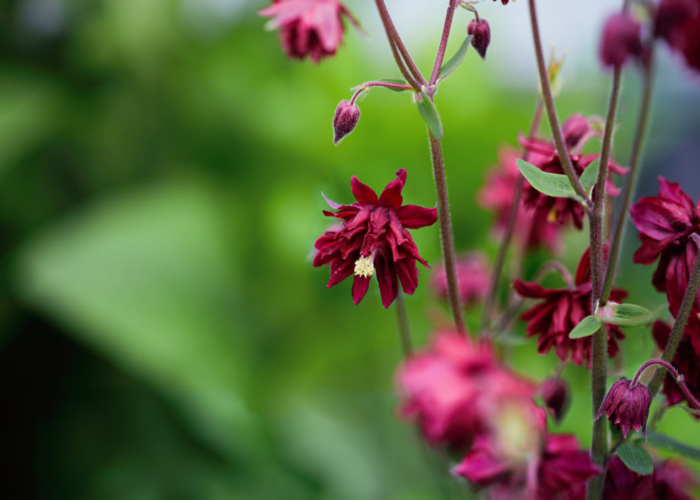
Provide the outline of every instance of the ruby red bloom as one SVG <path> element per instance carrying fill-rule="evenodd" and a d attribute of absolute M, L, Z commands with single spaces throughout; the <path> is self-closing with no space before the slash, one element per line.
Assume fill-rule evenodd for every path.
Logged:
<path fill-rule="evenodd" d="M 308 56 L 315 64 L 325 57 L 334 56 L 341 43 L 345 28 L 343 22 L 344 17 L 356 25 L 354 18 L 343 4 L 336 0 L 276 0 L 268 7 L 259 11 L 260 15 L 273 18 L 270 23 L 271 28 L 280 28 L 280 37 L 283 50 L 291 58 L 301 60 Z"/>
<path fill-rule="evenodd" d="M 524 193 L 526 207 L 538 209 L 548 214 L 550 220 L 555 221 L 560 224 L 566 224 L 571 220 L 577 229 L 582 229 L 585 212 L 581 203 L 573 199 L 551 197 L 539 192 L 527 182 Z M 563 124 L 562 129 L 568 152 L 575 170 L 575 174 L 580 177 L 584 170 L 595 160 L 599 158 L 599 154 L 580 154 L 583 148 L 590 138 L 600 134 L 592 130 L 589 120 L 580 115 L 573 115 Z M 528 161 L 545 172 L 559 174 L 564 174 L 562 163 L 555 146 L 552 142 L 539 139 L 527 139 L 521 136 L 520 141 L 522 145 L 529 153 Z M 606 185 L 606 193 L 612 196 L 619 196 L 619 190 L 609 179 Z M 610 161 L 609 171 L 620 175 L 625 174 L 628 170 Z"/>
<path fill-rule="evenodd" d="M 519 157 L 519 153 L 512 148 L 508 147 L 502 149 L 499 153 L 499 165 L 489 171 L 485 185 L 479 193 L 478 200 L 481 206 L 496 212 L 495 232 L 498 236 L 506 230 L 510 212 L 516 192 L 517 182 L 521 175 L 515 162 Z M 527 250 L 533 250 L 543 247 L 552 252 L 556 252 L 560 246 L 560 226 L 548 220 L 548 211 L 526 207 L 521 197 L 514 229 L 514 239 L 520 247 Z"/>
<path fill-rule="evenodd" d="M 689 322 L 682 337 L 673 360 L 673 364 L 679 372 L 683 375 L 685 384 L 693 395 L 700 398 L 700 365 L 699 361 L 700 351 L 700 321 L 694 320 Z M 664 379 L 662 392 L 667 396 L 666 402 L 667 406 L 674 406 L 688 400 L 685 395 L 671 375 L 667 374 Z M 671 328 L 662 321 L 656 321 L 653 326 L 652 333 L 658 347 L 664 349 L 670 336 Z M 693 415 L 696 419 L 700 417 Z M 695 348 L 692 346 L 695 341 Z"/>
<path fill-rule="evenodd" d="M 654 35 L 666 40 L 671 48 L 683 55 L 688 66 L 696 71 L 700 71 L 700 2 L 696 0 L 662 0 L 659 5 L 654 18 Z"/>
<path fill-rule="evenodd" d="M 574 286 L 568 288 L 546 289 L 537 283 L 515 280 L 515 289 L 522 297 L 534 299 L 543 299 L 543 301 L 523 313 L 521 319 L 529 322 L 526 329 L 529 336 L 539 335 L 538 342 L 538 352 L 545 355 L 553 346 L 557 355 L 564 362 L 570 355 L 573 363 L 583 365 L 585 361 L 590 368 L 592 340 L 590 336 L 571 340 L 568 335 L 578 323 L 592 313 L 591 304 L 590 249 L 583 254 L 577 270 Z M 614 357 L 618 350 L 617 340 L 624 339 L 624 335 L 616 325 L 606 325 L 608 332 L 608 350 L 610 357 Z M 613 289 L 610 296 L 612 301 L 619 303 L 628 293 L 620 289 Z"/>
<path fill-rule="evenodd" d="M 700 202 L 696 205 L 677 183 L 669 182 L 659 176 L 660 186 L 658 196 L 643 198 L 630 208 L 631 218 L 640 233 L 642 244 L 632 257 L 635 263 L 651 265 L 660 257 L 657 269 L 653 277 L 653 283 L 657 290 L 667 294 L 671 312 L 675 318 L 678 313 L 697 255 L 697 245 L 693 240 L 692 235 L 700 235 Z M 700 294 L 695 299 L 694 310 L 700 313 Z"/>
<path fill-rule="evenodd" d="M 603 495 L 603 500 L 628 500 L 651 499 L 676 500 L 692 500 L 693 496 L 688 493 L 690 489 L 698 486 L 698 482 L 688 470 L 678 461 L 671 459 L 660 462 L 654 461 L 654 472 L 649 475 L 640 475 L 627 468 L 618 456 L 613 456 L 607 464 Z"/>
<path fill-rule="evenodd" d="M 632 58 L 640 56 L 642 52 L 641 29 L 641 25 L 627 13 L 620 13 L 612 15 L 608 18 L 604 26 L 600 48 L 600 59 L 605 66 L 612 67 L 620 67 Z"/>
<path fill-rule="evenodd" d="M 639 433 L 640 429 L 646 439 L 646 426 L 650 407 L 652 400 L 651 394 L 647 386 L 641 383 L 637 383 L 632 387 L 632 380 L 622 379 L 614 382 L 606 395 L 596 416 L 596 421 L 604 414 L 617 426 L 622 429 L 623 437 L 626 437 L 632 428 Z"/>
<path fill-rule="evenodd" d="M 397 178 L 389 183 L 379 197 L 372 189 L 353 176 L 351 180 L 351 189 L 358 203 L 349 205 L 340 205 L 326 198 L 327 203 L 338 212 L 324 211 L 324 215 L 344 220 L 343 228 L 328 231 L 316 241 L 315 247 L 318 251 L 313 263 L 314 267 L 330 264 L 331 276 L 327 286 L 332 287 L 355 273 L 352 291 L 354 303 L 359 304 L 367 292 L 371 276 L 376 274 L 384 307 L 388 308 L 397 296 L 399 279 L 405 294 L 413 294 L 418 285 L 417 261 L 427 267 L 427 262 L 421 258 L 409 230 L 432 225 L 437 221 L 437 210 L 413 205 L 403 205 L 402 191 L 407 175 L 403 168 L 396 172 Z"/>
<path fill-rule="evenodd" d="M 484 300 L 488 292 L 490 284 L 490 276 L 488 263 L 484 255 L 480 253 L 467 253 L 458 257 L 456 264 L 456 271 L 459 290 L 462 302 L 465 306 L 473 305 Z M 437 296 L 444 299 L 448 299 L 448 293 L 447 278 L 444 266 L 442 262 L 435 270 L 430 280 L 430 284 Z"/>

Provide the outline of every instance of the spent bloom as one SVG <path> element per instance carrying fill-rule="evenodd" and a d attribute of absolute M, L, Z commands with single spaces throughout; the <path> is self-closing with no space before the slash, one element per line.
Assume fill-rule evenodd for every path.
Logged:
<path fill-rule="evenodd" d="M 484 300 L 489 291 L 490 277 L 488 262 L 483 254 L 476 252 L 464 254 L 458 257 L 455 267 L 457 276 L 458 286 L 462 301 L 465 306 L 469 306 L 475 304 Z M 448 298 L 447 276 L 445 271 L 444 264 L 440 263 L 436 268 L 429 283 L 437 296 L 444 299 Z"/>
<path fill-rule="evenodd" d="M 358 123 L 360 116 L 360 110 L 358 106 L 349 102 L 346 100 L 342 100 L 339 104 L 335 112 L 333 119 L 334 138 L 333 141 L 336 145 L 346 136 L 352 132 Z"/>
<path fill-rule="evenodd" d="M 545 355 L 553 346 L 558 357 L 564 362 L 570 355 L 573 363 L 580 365 L 587 363 L 590 368 L 591 356 L 591 337 L 570 339 L 569 334 L 578 323 L 591 313 L 591 293 L 590 248 L 583 255 L 577 269 L 575 283 L 566 288 L 546 289 L 534 282 L 526 282 L 516 279 L 514 285 L 518 294 L 525 298 L 542 299 L 542 301 L 522 314 L 521 319 L 529 322 L 525 330 L 529 336 L 538 335 L 538 352 Z M 624 336 L 617 325 L 606 325 L 608 332 L 608 354 L 613 358 L 618 350 L 617 340 L 623 340 Z M 622 289 L 612 289 L 610 296 L 611 300 L 618 303 L 628 295 Z"/>
<path fill-rule="evenodd" d="M 671 459 L 659 462 L 655 460 L 653 473 L 649 475 L 640 475 L 630 470 L 618 456 L 613 456 L 607 464 L 603 495 L 603 500 L 628 500 L 651 499 L 676 500 L 692 500 L 689 490 L 698 486 L 698 482 L 693 476 L 679 461 Z"/>
<path fill-rule="evenodd" d="M 597 414 L 596 420 L 605 414 L 609 420 L 622 429 L 625 439 L 632 428 L 637 432 L 641 430 L 646 439 L 646 426 L 652 398 L 649 390 L 646 385 L 639 383 L 632 384 L 632 380 L 622 379 L 614 382 L 606 395 Z"/>
<path fill-rule="evenodd" d="M 480 56 L 485 59 L 487 50 L 490 43 L 490 27 L 488 23 L 485 19 L 475 19 L 470 22 L 467 28 L 467 33 L 473 36 L 471 43 Z"/>
<path fill-rule="evenodd" d="M 682 337 L 673 360 L 673 364 L 684 377 L 684 382 L 692 394 L 700 399 L 700 367 L 698 349 L 700 345 L 700 321 L 694 320 L 689 322 Z M 668 373 L 664 379 L 662 392 L 666 395 L 666 404 L 671 407 L 680 404 L 688 399 L 672 376 Z M 671 328 L 662 321 L 655 321 L 652 330 L 652 334 L 657 345 L 660 349 L 664 349 L 670 336 Z M 697 347 L 692 346 L 694 341 Z M 694 415 L 696 419 L 700 417 Z"/>
<path fill-rule="evenodd" d="M 671 313 L 676 316 L 685 293 L 698 251 L 698 245 L 693 239 L 700 235 L 700 202 L 696 205 L 677 183 L 669 182 L 659 176 L 659 196 L 643 198 L 630 208 L 631 219 L 640 232 L 641 246 L 635 253 L 633 259 L 636 264 L 652 265 L 659 257 L 659 262 L 653 277 L 653 284 L 657 290 L 667 294 Z M 700 313 L 700 294 L 694 304 L 695 311 Z"/>
<path fill-rule="evenodd" d="M 556 422 L 560 422 L 568 410 L 571 402 L 571 391 L 568 383 L 564 380 L 558 377 L 551 377 L 544 380 L 541 385 L 542 398 L 546 407 L 552 414 Z"/>
<path fill-rule="evenodd" d="M 389 183 L 379 197 L 372 189 L 353 176 L 351 180 L 351 191 L 358 202 L 348 205 L 340 205 L 326 198 L 327 203 L 337 212 L 323 211 L 324 215 L 344 220 L 343 228 L 329 230 L 316 241 L 315 247 L 318 251 L 313 262 L 314 267 L 330 264 L 331 276 L 327 286 L 332 287 L 354 274 L 352 293 L 355 304 L 359 303 L 366 294 L 372 276 L 376 275 L 384 307 L 388 308 L 397 296 L 399 279 L 405 294 L 413 294 L 418 284 L 417 261 L 427 267 L 427 262 L 421 258 L 409 230 L 432 225 L 437 221 L 437 210 L 403 203 L 402 191 L 407 175 L 403 168 L 396 172 L 397 178 Z"/>
<path fill-rule="evenodd" d="M 603 30 L 600 48 L 600 57 L 604 66 L 611 67 L 620 67 L 633 58 L 641 55 L 642 51 L 641 30 L 641 25 L 627 13 L 618 13 L 610 16 L 605 23 Z"/>
<path fill-rule="evenodd" d="M 347 18 L 356 26 L 356 22 L 346 7 L 340 2 L 336 0 L 275 0 L 270 6 L 259 11 L 260 15 L 272 18 L 269 24 L 270 28 L 279 28 L 282 47 L 289 58 L 301 60 L 308 56 L 315 64 L 324 58 L 334 56 L 341 43 L 345 29 L 342 19 Z"/>

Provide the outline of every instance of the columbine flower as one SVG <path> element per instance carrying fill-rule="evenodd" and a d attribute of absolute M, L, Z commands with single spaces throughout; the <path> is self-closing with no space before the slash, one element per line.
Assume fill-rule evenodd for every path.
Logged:
<path fill-rule="evenodd" d="M 682 337 L 673 360 L 673 364 L 683 376 L 686 385 L 692 394 L 700 396 L 700 365 L 697 360 L 700 355 L 700 321 L 694 320 L 689 322 Z M 674 406 L 688 400 L 685 395 L 671 375 L 667 374 L 664 379 L 662 392 L 667 396 L 666 401 L 667 406 Z M 671 328 L 662 321 L 656 321 L 653 326 L 652 333 L 658 347 L 664 349 L 670 336 Z M 692 342 L 696 344 L 695 349 Z M 700 417 L 693 415 L 696 419 Z"/>
<path fill-rule="evenodd" d="M 604 413 L 609 420 L 622 429 L 625 439 L 632 428 L 637 432 L 641 429 L 646 439 L 646 425 L 652 398 L 648 387 L 640 382 L 632 386 L 632 380 L 620 379 L 613 384 L 605 397 L 596 416 L 597 421 Z"/>
<path fill-rule="evenodd" d="M 641 31 L 641 25 L 627 13 L 618 13 L 609 17 L 604 26 L 600 48 L 600 57 L 603 64 L 610 67 L 620 67 L 632 58 L 640 56 L 642 52 Z"/>
<path fill-rule="evenodd" d="M 700 233 L 700 201 L 697 207 L 677 183 L 669 182 L 659 176 L 660 186 L 658 196 L 643 198 L 630 208 L 631 217 L 640 234 L 642 245 L 635 253 L 633 259 L 635 263 L 650 265 L 660 256 L 659 263 L 653 278 L 653 283 L 657 290 L 667 294 L 671 313 L 676 316 L 680 307 L 697 255 L 697 244 L 692 240 L 691 235 Z M 696 312 L 700 312 L 700 295 L 697 296 L 694 307 Z"/>
<path fill-rule="evenodd" d="M 549 220 L 562 224 L 572 221 L 578 229 L 582 229 L 585 212 L 581 203 L 575 200 L 567 198 L 556 198 L 545 195 L 526 183 L 524 194 L 526 207 L 540 209 L 549 215 Z M 589 120 L 580 115 L 572 115 L 563 125 L 562 129 L 568 152 L 575 170 L 575 174 L 580 177 L 584 170 L 595 160 L 599 158 L 599 154 L 581 154 L 581 151 L 590 138 L 600 134 L 592 130 Z M 564 174 L 563 167 L 555 146 L 552 142 L 536 139 L 530 140 L 521 136 L 520 141 L 522 145 L 530 154 L 528 161 L 545 172 L 559 174 Z M 609 172 L 622 175 L 628 171 L 611 161 L 609 165 Z M 609 179 L 606 185 L 606 193 L 612 196 L 619 196 L 619 191 Z"/>
<path fill-rule="evenodd" d="M 569 334 L 579 322 L 592 313 L 591 304 L 590 248 L 582 256 L 577 271 L 574 286 L 568 288 L 546 289 L 536 283 L 515 280 L 515 289 L 522 297 L 545 300 L 522 314 L 521 319 L 529 322 L 526 329 L 529 336 L 539 335 L 538 342 L 538 352 L 545 355 L 553 346 L 557 355 L 564 362 L 569 356 L 577 366 L 587 362 L 590 368 L 591 356 L 591 337 L 570 339 Z M 625 339 L 618 326 L 608 324 L 608 354 L 613 358 L 618 350 L 617 340 Z M 628 295 L 622 289 L 613 289 L 609 299 L 618 303 Z"/>
<path fill-rule="evenodd" d="M 488 172 L 485 185 L 479 193 L 478 200 L 481 206 L 496 212 L 495 234 L 499 235 L 505 231 L 515 195 L 515 191 L 520 173 L 515 162 L 520 154 L 512 148 L 508 147 L 502 149 L 499 154 L 499 165 Z M 522 198 L 521 199 L 514 230 L 514 239 L 520 247 L 527 250 L 532 250 L 543 247 L 552 252 L 556 252 L 560 246 L 560 225 L 548 221 L 548 211 L 526 207 Z"/>
<path fill-rule="evenodd" d="M 336 145 L 346 136 L 352 132 L 358 123 L 360 116 L 360 108 L 354 104 L 352 104 L 346 100 L 342 100 L 336 109 L 333 119 L 334 138 L 333 141 Z"/>
<path fill-rule="evenodd" d="M 458 257 L 456 264 L 456 271 L 459 290 L 463 305 L 468 306 L 475 304 L 485 299 L 489 289 L 490 279 L 488 263 L 484 255 L 480 253 L 467 253 Z M 447 299 L 448 295 L 447 280 L 444 264 L 441 263 L 435 270 L 430 281 L 431 287 L 439 298 Z"/>
<path fill-rule="evenodd" d="M 473 36 L 471 43 L 480 56 L 485 60 L 487 49 L 490 43 L 490 27 L 488 23 L 485 19 L 480 19 L 478 20 L 472 20 L 467 27 L 467 33 Z"/>
<path fill-rule="evenodd" d="M 417 261 L 427 267 L 427 262 L 421 258 L 409 231 L 434 224 L 437 220 L 437 210 L 413 205 L 403 205 L 402 191 L 407 175 L 403 168 L 396 172 L 397 178 L 386 186 L 380 197 L 369 187 L 353 176 L 351 180 L 351 189 L 357 201 L 350 205 L 340 205 L 326 198 L 327 203 L 338 212 L 324 211 L 324 215 L 344 220 L 344 228 L 337 230 L 329 230 L 316 241 L 315 247 L 318 251 L 313 262 L 314 268 L 330 263 L 331 275 L 327 287 L 333 287 L 354 273 L 352 292 L 355 305 L 360 302 L 368 290 L 370 279 L 373 275 L 377 276 L 383 304 L 387 309 L 397 296 L 399 279 L 405 294 L 413 294 L 418 284 Z"/>
<path fill-rule="evenodd" d="M 696 71 L 700 71 L 700 3 L 695 0 L 662 0 L 659 5 L 654 18 L 654 35 L 666 40 L 671 48 L 683 55 L 688 66 Z"/>
<path fill-rule="evenodd" d="M 556 422 L 560 422 L 568 410 L 571 402 L 570 392 L 570 388 L 567 382 L 558 377 L 551 377 L 544 380 L 541 385 L 542 397 L 546 407 L 553 415 Z"/>
<path fill-rule="evenodd" d="M 356 26 L 356 22 L 346 7 L 337 0 L 275 0 L 270 6 L 259 11 L 260 15 L 273 18 L 268 25 L 273 28 L 280 28 L 280 37 L 283 49 L 288 57 L 301 60 L 308 56 L 315 64 L 325 57 L 334 56 L 341 42 L 344 32 L 343 17 L 347 18 Z"/>
<path fill-rule="evenodd" d="M 651 475 L 640 475 L 627 468 L 618 456 L 613 456 L 608 463 L 606 473 L 603 495 L 603 500 L 627 500 L 650 499 L 677 500 L 690 500 L 694 499 L 688 492 L 691 488 L 698 487 L 698 483 L 691 473 L 677 460 L 670 459 L 660 462 L 654 461 L 654 469 Z"/>

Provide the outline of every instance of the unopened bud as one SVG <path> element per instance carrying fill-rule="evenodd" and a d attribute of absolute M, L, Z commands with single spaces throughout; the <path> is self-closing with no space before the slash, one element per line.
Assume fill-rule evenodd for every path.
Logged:
<path fill-rule="evenodd" d="M 358 106 L 351 104 L 346 100 L 342 100 L 339 104 L 335 112 L 333 120 L 334 136 L 334 144 L 338 144 L 342 139 L 353 131 L 359 121 L 360 115 L 360 110 Z"/>
<path fill-rule="evenodd" d="M 471 43 L 481 57 L 485 59 L 487 49 L 490 42 L 490 28 L 488 22 L 485 19 L 473 20 L 468 24 L 467 33 L 473 36 Z"/>
<path fill-rule="evenodd" d="M 600 49 L 600 57 L 603 65 L 610 67 L 620 67 L 626 63 L 630 58 L 641 56 L 642 52 L 641 31 L 641 25 L 628 14 L 614 14 L 608 18 L 603 29 L 602 39 Z"/>
<path fill-rule="evenodd" d="M 546 378 L 541 385 L 542 397 L 546 407 L 552 413 L 555 420 L 558 424 L 562 420 L 568 410 L 571 402 L 570 393 L 570 389 L 567 382 L 559 378 Z"/>

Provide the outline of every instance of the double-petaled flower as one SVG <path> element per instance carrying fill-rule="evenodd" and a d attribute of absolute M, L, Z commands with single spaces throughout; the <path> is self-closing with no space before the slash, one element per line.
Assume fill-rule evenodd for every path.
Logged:
<path fill-rule="evenodd" d="M 476 252 L 459 255 L 455 267 L 459 292 L 461 297 L 461 301 L 464 306 L 470 306 L 482 301 L 488 293 L 490 280 L 490 274 L 488 262 L 486 258 L 483 254 Z M 443 263 L 440 263 L 436 268 L 430 280 L 430 284 L 436 295 L 441 298 L 447 300 L 448 296 L 448 288 L 446 271 Z"/>
<path fill-rule="evenodd" d="M 667 294 L 671 312 L 675 317 L 679 310 L 697 256 L 698 246 L 692 235 L 700 235 L 700 202 L 696 205 L 677 183 L 669 182 L 660 177 L 659 196 L 643 198 L 630 208 L 631 217 L 640 234 L 642 244 L 632 257 L 635 263 L 651 265 L 659 258 L 658 266 L 653 277 L 653 284 L 657 290 Z M 700 312 L 700 293 L 696 298 L 694 305 L 695 312 Z"/>
<path fill-rule="evenodd" d="M 407 175 L 403 168 L 396 172 L 397 178 L 389 183 L 379 197 L 372 189 L 353 176 L 351 180 L 351 190 L 358 203 L 347 205 L 337 204 L 326 198 L 327 202 L 336 212 L 324 211 L 324 215 L 344 220 L 342 228 L 329 230 L 316 241 L 315 246 L 318 252 L 313 262 L 314 267 L 330 264 L 331 276 L 328 284 L 329 288 L 354 274 L 352 293 L 355 304 L 360 302 L 368 290 L 371 277 L 376 274 L 384 307 L 388 308 L 397 296 L 399 279 L 405 294 L 413 294 L 418 284 L 417 261 L 427 267 L 427 263 L 419 254 L 409 230 L 432 225 L 437 221 L 437 210 L 413 205 L 403 205 L 402 191 Z"/>

